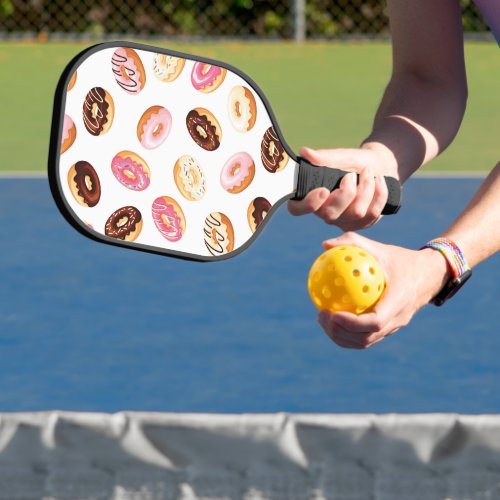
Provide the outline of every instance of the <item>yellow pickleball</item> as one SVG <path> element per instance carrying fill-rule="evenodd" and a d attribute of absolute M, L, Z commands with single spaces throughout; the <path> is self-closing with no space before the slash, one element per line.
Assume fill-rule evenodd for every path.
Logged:
<path fill-rule="evenodd" d="M 311 268 L 308 279 L 308 290 L 314 304 L 321 310 L 325 309 L 333 312 L 346 311 L 358 314 L 366 312 L 377 303 L 385 287 L 385 279 L 382 267 L 375 257 L 365 250 L 355 246 L 338 246 L 326 251 L 316 259 Z"/>

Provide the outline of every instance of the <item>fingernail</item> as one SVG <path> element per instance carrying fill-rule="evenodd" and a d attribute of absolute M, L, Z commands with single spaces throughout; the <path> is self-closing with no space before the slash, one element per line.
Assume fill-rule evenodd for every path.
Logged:
<path fill-rule="evenodd" d="M 325 189 L 321 189 L 320 194 L 319 192 L 319 197 L 321 201 L 325 200 L 329 197 L 330 193 L 326 188 Z"/>
<path fill-rule="evenodd" d="M 347 173 L 341 180 L 341 186 L 346 184 L 347 183 L 352 183 L 353 175 L 353 173 Z"/>

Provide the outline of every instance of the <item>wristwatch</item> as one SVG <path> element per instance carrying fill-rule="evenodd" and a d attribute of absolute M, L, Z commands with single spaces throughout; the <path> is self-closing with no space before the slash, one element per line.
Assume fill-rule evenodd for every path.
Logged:
<path fill-rule="evenodd" d="M 421 249 L 428 248 L 438 251 L 444 256 L 452 273 L 452 277 L 445 285 L 442 289 L 430 302 L 437 306 L 441 306 L 449 299 L 454 296 L 472 275 L 472 271 L 459 247 L 451 240 L 447 238 L 438 238 L 430 241 L 424 245 Z"/>

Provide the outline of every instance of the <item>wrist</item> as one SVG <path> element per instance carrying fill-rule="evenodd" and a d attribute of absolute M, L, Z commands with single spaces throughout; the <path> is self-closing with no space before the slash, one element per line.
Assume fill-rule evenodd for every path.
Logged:
<path fill-rule="evenodd" d="M 381 171 L 377 173 L 393 177 L 399 180 L 398 164 L 395 156 L 393 152 L 387 146 L 380 142 L 374 141 L 367 140 L 361 144 L 361 149 L 368 150 L 374 152 L 378 156 L 381 167 Z"/>
<path fill-rule="evenodd" d="M 439 293 L 452 277 L 452 273 L 446 259 L 441 253 L 429 248 L 424 248 L 418 251 L 423 260 L 418 268 L 426 270 L 423 276 L 423 288 L 425 291 L 425 303 L 429 303 Z"/>

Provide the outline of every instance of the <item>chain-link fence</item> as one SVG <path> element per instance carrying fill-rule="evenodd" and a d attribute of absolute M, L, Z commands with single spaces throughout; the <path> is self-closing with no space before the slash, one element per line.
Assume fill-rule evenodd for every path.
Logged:
<path fill-rule="evenodd" d="M 385 2 L 381 0 L 178 0 L 170 1 L 158 0 L 0 0 L 0 37 L 58 37 L 62 36 L 83 37 L 107 37 L 119 34 L 130 36 L 151 37 L 206 37 L 315 38 L 333 38 L 348 35 L 384 36 L 388 31 L 388 22 L 385 12 Z M 471 0 L 461 0 L 465 31 L 478 33 L 487 32 L 487 28 Z"/>

